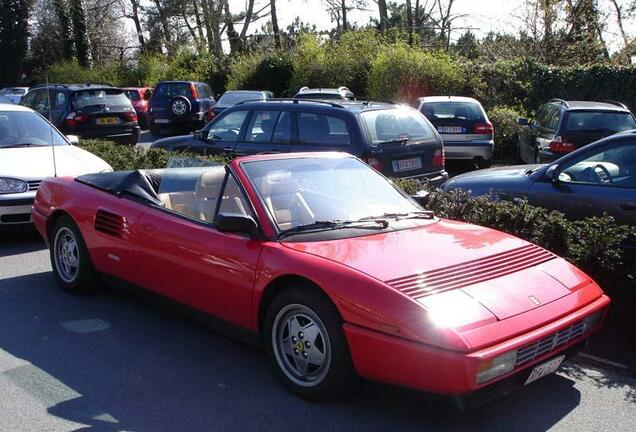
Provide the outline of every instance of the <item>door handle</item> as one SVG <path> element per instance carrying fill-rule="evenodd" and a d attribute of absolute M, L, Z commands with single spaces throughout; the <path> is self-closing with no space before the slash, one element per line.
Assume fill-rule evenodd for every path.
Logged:
<path fill-rule="evenodd" d="M 632 211 L 636 211 L 636 201 L 622 201 L 624 202 L 620 202 L 620 206 L 623 210 Z"/>

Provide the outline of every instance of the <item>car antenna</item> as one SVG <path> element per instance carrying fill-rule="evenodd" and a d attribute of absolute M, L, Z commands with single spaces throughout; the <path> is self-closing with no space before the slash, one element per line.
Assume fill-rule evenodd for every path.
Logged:
<path fill-rule="evenodd" d="M 50 92 L 48 87 L 49 85 L 48 73 L 46 79 L 47 88 L 46 90 L 47 94 L 48 112 L 48 118 L 50 129 L 50 142 L 52 151 L 53 165 L 54 173 L 54 177 L 57 177 L 57 168 L 56 161 L 55 146 L 53 140 L 53 127 L 51 115 L 51 105 Z"/>

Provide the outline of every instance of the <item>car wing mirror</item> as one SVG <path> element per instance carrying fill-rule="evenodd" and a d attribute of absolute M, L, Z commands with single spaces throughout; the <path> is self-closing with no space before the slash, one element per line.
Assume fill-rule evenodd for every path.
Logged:
<path fill-rule="evenodd" d="M 259 234 L 258 226 L 256 222 L 252 217 L 238 213 L 228 213 L 224 212 L 218 214 L 215 221 L 215 225 L 219 231 L 223 232 L 247 235 L 251 237 L 258 236 Z"/>
<path fill-rule="evenodd" d="M 196 130 L 193 134 L 195 139 L 200 140 L 205 140 L 206 138 L 206 131 L 204 130 Z"/>
<path fill-rule="evenodd" d="M 545 173 L 545 178 L 549 180 L 554 183 L 559 183 L 559 166 L 555 164 L 554 164 L 550 166 L 549 166 Z"/>
<path fill-rule="evenodd" d="M 67 135 L 66 138 L 69 142 L 70 144 L 75 145 L 79 145 L 79 137 L 75 135 Z"/>
<path fill-rule="evenodd" d="M 152 96 L 152 92 L 150 90 L 146 90 L 143 95 L 145 101 L 146 100 L 150 100 Z"/>
<path fill-rule="evenodd" d="M 526 118 L 519 118 L 518 120 L 518 124 L 521 126 L 529 126 L 530 124 L 529 120 Z"/>

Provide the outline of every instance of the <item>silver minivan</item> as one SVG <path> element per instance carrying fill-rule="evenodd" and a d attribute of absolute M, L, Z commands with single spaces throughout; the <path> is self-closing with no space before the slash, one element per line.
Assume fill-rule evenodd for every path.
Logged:
<path fill-rule="evenodd" d="M 451 96 L 436 96 L 418 98 L 419 104 L 418 109 L 422 112 L 438 131 L 444 143 L 446 159 L 453 160 L 469 160 L 478 168 L 490 167 L 494 144 L 494 128 L 480 102 L 472 98 Z"/>

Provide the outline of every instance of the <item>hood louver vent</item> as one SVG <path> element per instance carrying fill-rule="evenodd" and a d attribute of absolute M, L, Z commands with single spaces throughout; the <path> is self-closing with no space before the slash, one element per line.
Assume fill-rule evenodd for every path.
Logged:
<path fill-rule="evenodd" d="M 555 258 L 554 254 L 532 244 L 488 257 L 430 271 L 386 281 L 387 284 L 409 296 L 415 299 L 463 287 L 499 277 L 531 267 Z"/>
<path fill-rule="evenodd" d="M 116 214 L 103 210 L 98 210 L 95 219 L 95 230 L 119 238 L 124 238 L 128 233 L 128 226 L 125 218 Z"/>

